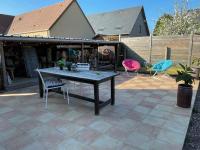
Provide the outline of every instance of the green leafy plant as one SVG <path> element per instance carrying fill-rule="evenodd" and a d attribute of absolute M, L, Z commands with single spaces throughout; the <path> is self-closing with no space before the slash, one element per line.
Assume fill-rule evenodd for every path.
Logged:
<path fill-rule="evenodd" d="M 144 66 L 145 64 L 145 69 L 148 70 L 149 70 L 154 66 L 150 63 L 145 62 Z"/>
<path fill-rule="evenodd" d="M 192 62 L 192 65 L 196 66 L 200 66 L 200 58 L 194 58 Z"/>
<path fill-rule="evenodd" d="M 176 82 L 178 82 L 183 81 L 185 86 L 191 86 L 193 84 L 194 80 L 194 79 L 191 74 L 192 74 L 193 70 L 189 67 L 187 65 L 179 64 L 181 68 L 182 69 L 177 71 L 178 74 L 176 78 Z"/>
<path fill-rule="evenodd" d="M 64 67 L 65 65 L 65 61 L 66 60 L 62 59 L 58 61 L 57 60 L 57 65 L 60 67 Z"/>

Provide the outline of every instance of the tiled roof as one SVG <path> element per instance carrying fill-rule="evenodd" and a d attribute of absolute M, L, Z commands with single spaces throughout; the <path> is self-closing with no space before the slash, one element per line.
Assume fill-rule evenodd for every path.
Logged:
<path fill-rule="evenodd" d="M 88 16 L 88 20 L 89 20 L 97 35 L 98 34 L 111 35 L 126 34 L 130 34 L 137 19 L 139 14 L 142 10 L 142 7 L 134 7 L 132 8 L 124 9 L 111 12 L 108 12 L 94 15 Z"/>
<path fill-rule="evenodd" d="M 9 29 L 7 34 L 11 35 L 14 34 L 19 34 L 31 32 L 35 32 L 47 30 L 51 28 L 51 27 L 59 18 L 71 4 L 74 0 L 66 0 L 63 2 L 57 3 L 57 4 L 46 7 L 30 12 L 20 15 L 16 16 L 13 21 Z"/>

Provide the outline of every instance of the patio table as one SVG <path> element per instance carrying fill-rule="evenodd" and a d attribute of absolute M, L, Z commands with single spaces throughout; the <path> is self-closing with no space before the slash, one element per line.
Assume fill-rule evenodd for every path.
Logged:
<path fill-rule="evenodd" d="M 49 68 L 39 69 L 39 71 L 43 74 L 50 76 L 56 77 L 57 78 L 69 80 L 83 83 L 92 84 L 94 88 L 94 99 L 87 97 L 70 93 L 69 94 L 70 97 L 74 97 L 83 100 L 88 101 L 94 103 L 94 105 L 95 115 L 99 115 L 99 110 L 109 104 L 114 105 L 115 103 L 115 77 L 120 74 L 110 71 L 80 71 L 72 72 L 74 71 L 60 70 L 59 68 L 53 67 L 55 68 Z M 105 101 L 101 101 L 99 98 L 99 84 L 107 81 L 111 81 L 111 91 L 110 89 L 111 94 L 111 98 L 110 99 Z M 40 96 L 42 99 L 43 95 L 43 88 L 41 79 L 39 77 L 39 84 Z"/>

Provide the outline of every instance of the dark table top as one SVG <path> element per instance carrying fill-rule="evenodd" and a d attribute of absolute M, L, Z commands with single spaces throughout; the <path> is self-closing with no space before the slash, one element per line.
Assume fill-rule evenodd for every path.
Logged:
<path fill-rule="evenodd" d="M 67 69 L 61 70 L 57 67 L 51 67 L 53 68 L 49 68 L 39 69 L 39 70 L 41 73 L 53 75 L 58 76 L 69 78 L 75 78 L 85 80 L 83 79 L 87 80 L 96 81 L 101 81 L 115 76 L 119 75 L 118 73 L 111 71 L 68 71 Z"/>

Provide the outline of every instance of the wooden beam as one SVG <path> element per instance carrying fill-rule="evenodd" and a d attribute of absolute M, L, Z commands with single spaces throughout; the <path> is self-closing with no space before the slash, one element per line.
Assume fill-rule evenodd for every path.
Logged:
<path fill-rule="evenodd" d="M 96 63 L 95 61 L 96 65 L 95 63 L 95 69 L 98 70 L 99 66 L 99 46 L 98 44 L 95 48 L 95 55 Z"/>
<path fill-rule="evenodd" d="M 81 63 L 84 63 L 85 62 L 84 57 L 84 44 L 82 42 L 81 47 Z"/>
<path fill-rule="evenodd" d="M 191 66 L 192 62 L 192 56 L 193 46 L 193 42 L 194 38 L 193 40 L 194 36 L 194 32 L 192 32 L 190 36 L 190 40 L 188 52 L 188 66 Z"/>
<path fill-rule="evenodd" d="M 3 44 L 1 41 L 0 45 L 0 49 L 1 63 L 2 70 L 3 82 L 3 87 L 1 88 L 6 89 L 7 85 L 8 87 L 7 75 L 6 71 L 5 58 L 4 53 Z"/>
<path fill-rule="evenodd" d="M 114 64 L 115 62 L 114 66 L 114 70 L 116 73 L 117 69 L 118 57 L 119 44 L 118 44 L 116 45 L 115 46 L 115 57 Z"/>

